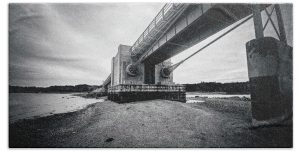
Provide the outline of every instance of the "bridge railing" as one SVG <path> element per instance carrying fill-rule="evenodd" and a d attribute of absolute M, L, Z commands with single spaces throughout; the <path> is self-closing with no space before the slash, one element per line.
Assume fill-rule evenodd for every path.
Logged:
<path fill-rule="evenodd" d="M 109 74 L 109 75 L 105 80 L 103 83 L 103 87 L 104 86 L 108 85 L 111 81 L 111 74 Z"/>
<path fill-rule="evenodd" d="M 175 18 L 177 13 L 178 13 L 178 10 L 180 10 L 184 4 L 180 4 L 168 3 L 163 6 L 163 7 L 153 20 L 152 20 L 148 26 L 140 36 L 130 49 L 132 56 L 141 55 L 143 52 L 143 50 L 146 50 L 148 46 L 158 39 L 158 37 L 162 35 L 164 31 L 163 29 L 167 26 L 169 22 Z"/>
<path fill-rule="evenodd" d="M 144 84 L 140 85 L 132 84 L 119 84 L 121 85 L 111 86 L 108 89 L 109 94 L 110 93 L 125 92 L 185 92 L 185 86 L 183 85 L 160 85 Z"/>

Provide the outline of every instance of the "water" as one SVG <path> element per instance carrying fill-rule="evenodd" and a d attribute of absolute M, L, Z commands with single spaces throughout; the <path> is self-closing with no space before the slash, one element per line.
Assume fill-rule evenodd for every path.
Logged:
<path fill-rule="evenodd" d="M 201 103 L 206 101 L 203 100 L 195 100 L 189 99 L 185 102 L 188 103 Z"/>
<path fill-rule="evenodd" d="M 46 116 L 55 114 L 59 113 L 63 113 L 75 111 L 83 108 L 90 104 L 103 101 L 103 99 L 88 99 L 70 95 L 72 94 L 56 94 L 36 93 L 10 93 L 9 96 L 9 117 L 10 123 L 16 122 L 17 121 L 21 119 Z"/>
<path fill-rule="evenodd" d="M 206 102 L 203 100 L 198 100 L 200 99 L 194 100 L 196 99 L 189 99 L 191 98 L 195 98 L 196 96 L 200 97 L 209 98 L 228 98 L 233 97 L 246 98 L 250 98 L 250 94 L 228 94 L 221 92 L 212 93 L 208 92 L 207 93 L 201 92 L 186 92 L 186 96 L 187 100 L 186 103 L 193 103 Z"/>
<path fill-rule="evenodd" d="M 200 97 L 215 98 L 228 98 L 233 97 L 246 98 L 250 98 L 250 94 L 228 94 L 220 92 L 221 93 L 211 93 L 207 92 L 209 93 L 195 92 L 186 92 L 186 96 L 187 98 L 199 96 Z"/>

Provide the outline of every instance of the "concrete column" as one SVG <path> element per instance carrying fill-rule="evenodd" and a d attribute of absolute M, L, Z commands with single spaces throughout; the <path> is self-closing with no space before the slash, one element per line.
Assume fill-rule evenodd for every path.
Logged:
<path fill-rule="evenodd" d="M 155 65 L 153 65 L 150 63 L 144 63 L 145 70 L 144 73 L 144 81 L 145 79 L 144 83 L 147 84 L 155 84 Z"/>
<path fill-rule="evenodd" d="M 258 4 L 256 5 L 254 5 L 253 8 L 253 19 L 254 23 L 255 33 L 256 38 L 260 38 L 264 37 L 264 32 L 262 23 L 261 12 L 260 5 Z"/>
<path fill-rule="evenodd" d="M 279 41 L 274 38 L 270 37 L 265 37 L 263 38 L 255 39 L 248 42 L 246 45 L 247 54 L 248 72 L 251 88 L 251 98 L 252 118 L 252 122 L 266 121 L 279 123 L 278 122 L 292 115 L 293 85 L 293 77 L 292 70 L 293 72 L 292 57 L 292 48 L 284 43 Z"/>
<path fill-rule="evenodd" d="M 287 43 L 286 35 L 284 25 L 282 16 L 281 11 L 279 4 L 275 4 L 275 7 L 277 19 L 279 29 L 280 37 L 279 36 L 280 41 L 285 42 L 283 43 Z"/>

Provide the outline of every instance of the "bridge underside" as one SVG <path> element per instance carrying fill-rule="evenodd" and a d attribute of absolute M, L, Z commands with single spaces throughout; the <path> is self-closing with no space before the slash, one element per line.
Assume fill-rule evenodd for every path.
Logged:
<path fill-rule="evenodd" d="M 252 12 L 252 5 L 248 4 L 218 4 L 213 6 L 198 18 L 190 24 L 187 23 L 186 27 L 150 54 L 145 57 L 144 58 L 143 62 L 146 62 L 150 64 L 157 64 L 162 62 L 183 51 L 204 40 L 210 36 L 225 28 L 243 18 L 251 14 Z M 190 12 L 196 10 L 194 9 L 199 9 L 199 5 L 195 4 L 190 6 L 184 13 L 187 14 L 191 14 Z M 185 20 L 180 18 L 177 20 Z M 188 17 L 186 14 L 184 17 Z"/>

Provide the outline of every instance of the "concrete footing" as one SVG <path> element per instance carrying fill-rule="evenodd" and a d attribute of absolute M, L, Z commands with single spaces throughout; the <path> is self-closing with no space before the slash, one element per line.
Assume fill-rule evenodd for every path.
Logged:
<path fill-rule="evenodd" d="M 270 37 L 263 37 L 263 38 L 251 40 L 246 45 L 247 55 L 248 69 L 248 73 L 250 80 L 251 89 L 252 122 L 256 124 L 260 124 L 260 122 L 264 122 L 261 124 L 268 124 L 265 122 L 280 123 L 283 121 L 283 117 L 287 118 L 291 118 L 292 114 L 293 88 L 293 81 L 292 48 L 284 43 L 279 41 L 274 38 Z"/>
<path fill-rule="evenodd" d="M 124 103 L 131 102 L 148 100 L 159 99 L 174 100 L 172 101 L 186 102 L 185 91 L 185 87 L 181 85 L 117 85 L 119 86 L 114 86 L 109 89 L 108 94 L 108 99 L 115 102 L 120 103 Z"/>

